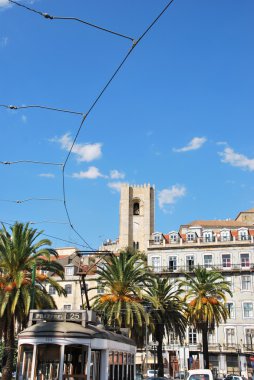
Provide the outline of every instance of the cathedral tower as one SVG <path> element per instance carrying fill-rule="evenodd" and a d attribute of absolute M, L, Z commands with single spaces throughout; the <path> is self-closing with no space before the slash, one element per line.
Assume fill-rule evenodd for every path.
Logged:
<path fill-rule="evenodd" d="M 148 185 L 138 185 L 130 186 L 127 184 L 123 184 L 121 188 L 120 207 L 120 216 L 119 239 L 119 248 L 133 247 L 142 251 L 146 251 L 151 234 L 154 232 L 154 195 L 155 191 L 153 186 Z"/>

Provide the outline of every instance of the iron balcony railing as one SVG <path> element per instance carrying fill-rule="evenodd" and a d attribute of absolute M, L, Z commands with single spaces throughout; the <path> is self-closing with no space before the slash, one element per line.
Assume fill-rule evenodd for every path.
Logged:
<path fill-rule="evenodd" d="M 169 242 L 164 238 L 157 239 L 153 239 L 149 240 L 149 247 L 154 246 L 170 246 L 181 245 L 202 244 L 206 245 L 215 244 L 219 244 L 217 243 L 224 244 L 235 243 L 239 244 L 254 243 L 254 237 L 251 235 L 241 235 L 233 236 L 231 235 L 227 236 L 223 236 L 218 235 L 214 236 L 196 236 L 192 238 L 187 237 L 183 238 L 179 236 L 174 236 L 174 239 L 169 239 Z"/>
<path fill-rule="evenodd" d="M 211 264 L 199 265 L 200 267 L 204 267 L 208 269 L 214 269 L 219 270 L 224 272 L 239 271 L 254 271 L 254 263 L 249 263 L 243 262 L 245 263 L 235 264 Z M 150 268 L 153 272 L 160 273 L 179 273 L 192 272 L 197 266 L 197 264 L 189 265 L 177 265 L 179 264 L 172 265 L 168 264 L 170 265 L 164 266 L 151 265 Z"/>

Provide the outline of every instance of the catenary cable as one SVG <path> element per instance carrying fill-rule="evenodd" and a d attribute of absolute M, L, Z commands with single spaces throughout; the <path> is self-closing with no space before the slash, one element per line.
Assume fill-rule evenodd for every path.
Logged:
<path fill-rule="evenodd" d="M 77 132 L 75 136 L 71 146 L 67 154 L 62 170 L 62 176 L 63 178 L 62 183 L 64 202 L 64 206 L 66 211 L 67 217 L 70 223 L 70 225 L 76 233 L 80 236 L 80 235 L 76 230 L 72 224 L 67 206 L 66 200 L 65 177 L 65 170 L 66 166 L 76 141 L 79 135 L 83 125 L 87 117 L 91 112 L 94 108 L 104 93 L 107 89 L 122 67 L 134 49 L 164 13 L 173 2 L 175 0 L 171 0 L 163 9 L 157 17 L 153 21 L 145 30 L 142 34 L 137 41 L 133 42 L 131 47 L 116 69 L 113 74 L 102 89 L 91 105 L 87 112 L 83 117 Z M 84 242 L 83 238 L 82 239 Z"/>
<path fill-rule="evenodd" d="M 63 163 L 47 162 L 40 161 L 26 160 L 20 160 L 16 161 L 0 161 L 0 164 L 5 165 L 10 165 L 24 163 L 28 163 L 45 165 L 62 166 L 63 166 Z"/>
<path fill-rule="evenodd" d="M 73 114 L 78 115 L 85 115 L 81 112 L 65 109 L 59 108 L 47 106 L 39 105 L 23 105 L 25 106 L 8 105 L 0 104 L 0 107 L 6 108 L 12 110 L 27 109 L 31 108 L 35 108 L 49 110 L 60 112 Z"/>
<path fill-rule="evenodd" d="M 18 200 L 12 200 L 0 199 L 0 202 L 6 202 L 15 203 L 19 204 L 32 201 L 56 201 L 63 202 L 63 200 L 62 199 L 50 198 L 26 198 L 28 199 Z"/>
<path fill-rule="evenodd" d="M 9 0 L 10 3 L 14 4 L 32 12 L 33 12 L 47 19 L 54 20 L 73 21 L 79 22 L 86 25 L 97 29 L 123 38 L 129 40 L 134 41 L 134 38 L 111 30 L 86 21 L 79 18 L 73 17 L 54 16 L 47 13 L 42 12 L 24 5 L 20 3 L 13 0 Z"/>
<path fill-rule="evenodd" d="M 75 242 L 74 242 L 51 235 L 43 233 L 41 235 L 54 239 L 65 242 L 65 243 L 69 243 L 75 246 L 75 245 L 85 248 L 87 247 L 82 244 Z M 8 222 L 0 220 L 0 223 L 4 225 L 12 226 L 12 224 Z"/>
<path fill-rule="evenodd" d="M 71 154 L 76 141 L 86 118 L 88 116 L 109 86 L 124 64 L 134 49 L 159 19 L 173 2 L 175 0 L 171 0 L 163 9 L 160 13 L 145 30 L 136 42 L 130 37 L 133 43 L 131 47 L 110 78 L 99 94 L 91 105 L 88 111 L 83 117 L 77 132 L 75 136 L 71 146 L 68 152 L 64 163 L 62 169 L 62 175 L 63 179 L 62 184 L 63 191 L 64 205 L 66 213 L 69 223 L 71 227 L 74 231 L 82 240 L 88 247 L 94 251 L 90 246 L 83 238 L 74 227 L 71 221 L 69 213 L 67 206 L 66 198 L 65 183 L 65 168 Z M 9 2 L 13 3 L 33 12 L 37 13 L 47 18 L 51 18 L 52 16 L 43 13 L 36 10 L 23 5 L 12 0 L 9 0 Z M 68 19 L 74 19 L 72 18 L 65 18 Z"/>
<path fill-rule="evenodd" d="M 64 166 L 65 167 L 69 157 L 72 151 L 73 147 L 82 127 L 84 122 L 87 117 L 91 112 L 99 100 L 111 83 L 122 67 L 134 49 L 140 42 L 159 19 L 165 12 L 173 2 L 175 0 L 170 0 L 169 2 L 163 9 L 160 13 L 146 29 L 138 39 L 139 40 L 135 41 L 125 56 L 116 69 L 113 74 L 93 102 L 87 112 L 84 116 L 82 120 L 81 124 L 74 139 L 73 143 L 68 153 L 65 161 Z"/>

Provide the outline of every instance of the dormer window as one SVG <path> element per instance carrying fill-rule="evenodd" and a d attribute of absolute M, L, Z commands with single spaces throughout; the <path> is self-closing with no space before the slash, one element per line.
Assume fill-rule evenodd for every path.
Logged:
<path fill-rule="evenodd" d="M 154 242 L 155 244 L 159 244 L 161 241 L 161 235 L 160 234 L 156 234 L 155 236 L 154 234 Z"/>
<path fill-rule="evenodd" d="M 195 239 L 195 234 L 193 233 L 187 233 L 187 241 L 190 242 L 194 241 Z"/>
<path fill-rule="evenodd" d="M 65 274 L 66 276 L 70 276 L 74 275 L 74 266 L 66 266 L 65 269 Z"/>
<path fill-rule="evenodd" d="M 133 205 L 133 215 L 140 215 L 140 206 L 139 202 L 135 202 Z"/>
<path fill-rule="evenodd" d="M 230 231 L 228 230 L 222 230 L 220 234 L 221 234 L 221 241 L 229 241 L 230 239 Z"/>
<path fill-rule="evenodd" d="M 239 240 L 248 240 L 248 230 L 246 229 L 241 229 L 239 230 L 238 231 L 238 236 Z"/>
<path fill-rule="evenodd" d="M 203 231 L 203 241 L 206 242 L 212 242 L 213 238 L 213 234 L 212 231 Z"/>
<path fill-rule="evenodd" d="M 178 235 L 177 234 L 174 234 L 170 235 L 170 241 L 173 242 L 177 242 L 178 240 Z"/>

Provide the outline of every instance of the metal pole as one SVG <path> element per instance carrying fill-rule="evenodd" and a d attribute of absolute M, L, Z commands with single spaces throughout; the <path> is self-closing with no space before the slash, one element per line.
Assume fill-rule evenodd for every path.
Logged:
<path fill-rule="evenodd" d="M 36 268 L 36 264 L 34 264 L 32 270 L 32 282 L 31 287 L 32 285 L 31 294 L 31 309 L 34 309 L 35 293 L 35 280 Z"/>
<path fill-rule="evenodd" d="M 145 358 L 146 372 L 148 368 L 148 342 L 147 331 L 148 333 L 147 328 L 147 318 L 146 320 L 146 330 L 145 334 L 146 334 L 145 340 L 146 348 L 146 360 Z"/>
<path fill-rule="evenodd" d="M 155 355 L 156 346 L 154 344 L 153 348 L 154 346 L 154 372 L 155 370 L 155 366 L 156 362 Z M 155 376 L 155 371 L 154 374 Z"/>

